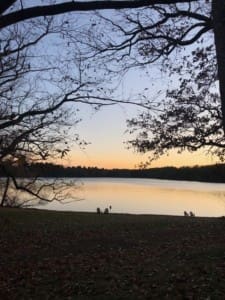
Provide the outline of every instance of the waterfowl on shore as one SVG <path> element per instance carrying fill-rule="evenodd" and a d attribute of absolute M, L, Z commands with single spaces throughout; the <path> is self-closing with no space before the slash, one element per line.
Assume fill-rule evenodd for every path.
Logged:
<path fill-rule="evenodd" d="M 191 210 L 189 215 L 191 216 L 189 217 L 195 217 L 195 215 Z"/>

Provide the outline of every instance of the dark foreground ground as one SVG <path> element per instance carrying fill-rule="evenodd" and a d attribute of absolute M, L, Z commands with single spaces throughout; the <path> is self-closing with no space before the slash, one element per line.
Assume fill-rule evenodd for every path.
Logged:
<path fill-rule="evenodd" d="M 85 213 L 70 213 L 30 210 L 0 209 L 0 299 L 109 299 L 225 299 L 225 220 L 221 218 L 201 218 L 158 216 L 112 215 L 101 215 Z"/>

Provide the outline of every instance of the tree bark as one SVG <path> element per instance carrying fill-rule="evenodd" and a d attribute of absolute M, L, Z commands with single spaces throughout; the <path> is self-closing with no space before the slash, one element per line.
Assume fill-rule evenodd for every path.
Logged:
<path fill-rule="evenodd" d="M 217 59 L 218 73 L 219 85 L 221 101 L 222 113 L 222 118 L 224 133 L 225 135 L 225 1 L 223 0 L 213 0 L 212 3 L 212 11 L 213 23 L 215 42 Z"/>
<path fill-rule="evenodd" d="M 4 187 L 4 192 L 0 203 L 0 207 L 3 207 L 6 200 L 7 194 L 9 187 L 10 179 L 11 178 L 7 177 L 5 186 Z"/>

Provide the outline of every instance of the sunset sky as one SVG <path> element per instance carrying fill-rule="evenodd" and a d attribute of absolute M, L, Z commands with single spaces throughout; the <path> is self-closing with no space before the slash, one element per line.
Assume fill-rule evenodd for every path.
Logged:
<path fill-rule="evenodd" d="M 86 108 L 87 113 L 89 116 L 76 127 L 81 136 L 91 143 L 84 151 L 75 146 L 64 162 L 65 165 L 96 166 L 100 168 L 135 168 L 139 163 L 147 160 L 148 154 L 144 155 L 136 153 L 131 149 L 126 149 L 126 145 L 125 142 L 129 139 L 129 135 L 125 133 L 126 127 L 126 123 L 125 121 L 128 113 L 123 110 L 122 108 L 118 107 L 104 109 L 96 114 L 91 114 L 87 107 Z M 151 164 L 151 167 L 174 166 L 180 166 L 203 165 L 215 163 L 215 159 L 213 160 L 211 156 L 207 156 L 203 151 L 192 153 L 177 154 L 174 150 L 169 156 L 165 156 Z"/>
<path fill-rule="evenodd" d="M 126 132 L 126 119 L 136 115 L 140 109 L 131 105 L 119 105 L 107 107 L 103 107 L 100 111 L 95 112 L 88 106 L 84 105 L 80 107 L 81 116 L 83 119 L 76 127 L 74 131 L 79 133 L 81 137 L 90 143 L 84 150 L 80 149 L 78 146 L 74 146 L 69 154 L 63 162 L 64 165 L 69 166 L 95 166 L 101 168 L 135 168 L 142 162 L 146 161 L 148 157 L 148 153 L 144 155 L 137 153 L 135 153 L 133 149 L 127 149 L 126 141 L 132 137 Z M 174 150 L 167 156 L 153 162 L 150 167 L 175 166 L 182 166 L 205 165 L 216 163 L 216 159 L 207 154 L 203 150 L 193 153 L 186 152 L 182 154 L 177 154 L 177 151 Z M 137 84 L 134 85 L 134 78 L 130 77 L 129 76 L 127 86 L 124 82 L 126 88 L 133 93 L 135 88 L 138 90 Z M 148 84 L 146 81 L 148 79 L 142 77 L 140 80 L 139 89 Z M 149 93 L 153 95 L 157 92 L 154 87 Z M 136 87 L 132 89 L 132 85 Z"/>
<path fill-rule="evenodd" d="M 137 115 L 140 111 L 140 107 L 129 105 L 118 105 L 101 108 L 99 112 L 95 112 L 88 105 L 80 105 L 80 114 L 82 121 L 74 128 L 74 133 L 79 133 L 80 137 L 90 143 L 83 151 L 78 146 L 74 146 L 69 154 L 64 160 L 59 162 L 67 166 L 80 166 L 106 168 L 136 168 L 141 163 L 147 161 L 149 154 L 144 154 L 135 153 L 133 149 L 127 149 L 126 141 L 132 138 L 126 131 L 127 127 L 126 120 Z M 156 96 L 158 92 L 173 86 L 174 82 L 165 77 L 158 71 L 156 66 L 148 68 L 153 71 L 154 76 L 149 76 L 148 73 L 142 72 L 135 70 L 127 74 L 118 88 L 117 94 L 120 99 L 125 99 L 129 94 L 133 96 L 143 92 L 146 87 L 148 88 L 146 96 L 150 98 Z M 151 164 L 150 167 L 176 166 L 178 167 L 183 166 L 206 165 L 212 164 L 218 161 L 210 155 L 207 155 L 206 150 L 202 150 L 193 153 L 185 152 L 179 155 L 175 149 L 168 155 L 162 157 Z"/>
<path fill-rule="evenodd" d="M 87 105 L 78 106 L 80 113 L 79 117 L 83 120 L 74 128 L 74 133 L 78 133 L 80 137 L 90 143 L 84 150 L 75 145 L 69 154 L 64 160 L 58 162 L 68 166 L 87 166 L 103 168 L 135 168 L 142 162 L 146 162 L 148 158 L 149 154 L 142 155 L 138 153 L 135 153 L 133 149 L 127 149 L 126 141 L 133 138 L 126 132 L 126 120 L 135 116 L 140 112 L 140 108 L 130 105 L 120 105 L 105 107 L 96 112 Z M 134 69 L 129 71 L 117 87 L 115 94 L 118 99 L 131 99 L 139 94 L 144 94 L 147 87 L 146 98 L 149 99 L 153 98 L 161 91 L 166 91 L 167 88 L 171 89 L 177 86 L 176 83 L 177 78 L 171 78 L 165 77 L 166 75 L 161 73 L 159 64 L 146 66 L 146 69 Z M 194 153 L 190 153 L 186 152 L 182 154 L 177 154 L 177 151 L 173 151 L 167 156 L 162 157 L 152 163 L 150 167 L 175 166 L 183 166 L 206 165 L 218 162 L 202 150 Z M 187 51 L 191 51 L 193 46 L 190 46 Z M 178 58 L 174 54 L 174 61 Z"/>
<path fill-rule="evenodd" d="M 83 151 L 78 146 L 74 145 L 68 156 L 62 161 L 56 162 L 60 164 L 62 163 L 67 166 L 87 166 L 103 168 L 135 168 L 142 162 L 146 162 L 148 158 L 149 154 L 142 155 L 138 153 L 135 153 L 133 149 L 127 149 L 126 141 L 132 138 L 126 131 L 127 127 L 126 120 L 137 115 L 140 111 L 140 107 L 129 105 L 116 105 L 102 108 L 97 113 L 87 105 L 79 105 L 81 119 L 83 120 L 74 128 L 74 133 L 79 133 L 80 137 L 90 143 Z M 135 70 L 129 72 L 123 79 L 118 88 L 117 97 L 121 99 L 137 96 L 144 93 L 147 86 L 146 97 L 150 99 L 155 97 L 159 91 L 162 91 L 175 86 L 174 79 L 170 79 L 161 74 L 157 67 L 149 66 L 148 72 Z M 206 165 L 218 162 L 214 159 L 203 150 L 196 152 L 179 154 L 174 150 L 167 156 L 162 157 L 152 163 L 150 167 L 175 166 L 183 166 Z"/>

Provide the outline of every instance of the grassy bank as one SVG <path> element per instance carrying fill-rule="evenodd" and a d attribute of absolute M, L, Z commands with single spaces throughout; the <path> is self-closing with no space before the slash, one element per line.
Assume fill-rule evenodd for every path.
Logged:
<path fill-rule="evenodd" d="M 221 218 L 196 218 L 164 216 L 100 215 L 88 213 L 55 212 L 47 211 L 6 209 L 0 209 L 0 299 L 127 299 L 225 299 L 225 220 Z"/>

